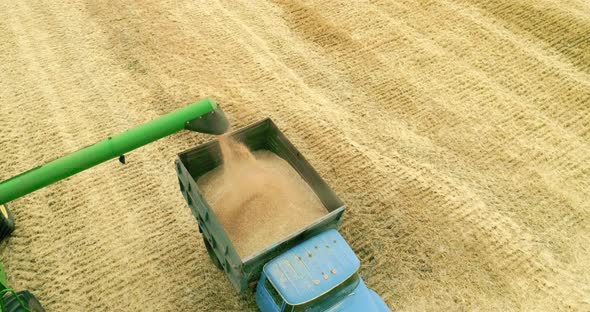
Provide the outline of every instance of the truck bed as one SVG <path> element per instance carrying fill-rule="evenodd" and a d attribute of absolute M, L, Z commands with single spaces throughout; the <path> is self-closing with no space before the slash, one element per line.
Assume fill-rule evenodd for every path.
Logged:
<path fill-rule="evenodd" d="M 345 206 L 342 202 L 313 168 L 289 141 L 269 118 L 239 130 L 233 133 L 234 137 L 245 144 L 252 151 L 263 149 L 271 151 L 287 161 L 301 176 L 308 183 L 327 209 L 328 214 L 316 220 L 310 225 L 302 228 L 291 235 L 243 259 L 238 254 L 235 248 L 217 217 L 203 196 L 197 185 L 196 181 L 204 174 L 221 164 L 222 159 L 219 145 L 217 139 L 194 148 L 180 153 L 176 161 L 176 167 L 181 191 L 196 219 L 203 235 L 211 247 L 211 251 L 219 260 L 223 269 L 228 275 L 234 287 L 240 292 L 244 292 L 258 280 L 264 264 L 308 238 L 328 229 L 335 229 L 339 227 Z"/>

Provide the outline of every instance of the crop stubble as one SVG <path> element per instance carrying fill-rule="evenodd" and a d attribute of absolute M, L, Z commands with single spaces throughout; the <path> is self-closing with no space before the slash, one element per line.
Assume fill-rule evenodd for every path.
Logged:
<path fill-rule="evenodd" d="M 590 309 L 589 191 L 590 179 L 590 68 L 587 35 L 590 31 L 590 7 L 583 1 L 333 1 L 121 1 L 117 2 L 27 0 L 0 2 L 0 178 L 6 178 L 208 95 L 218 100 L 237 128 L 270 116 L 349 206 L 340 230 L 362 261 L 361 274 L 389 305 L 400 310 L 529 310 L 564 311 Z M 179 193 L 172 163 L 177 153 L 210 139 L 203 135 L 181 133 L 132 152 L 125 167 L 112 161 L 11 203 L 18 229 L 0 250 L 14 288 L 33 290 L 50 311 L 158 310 L 181 311 L 257 310 L 253 297 L 227 296 L 234 291 L 224 275 L 211 265 L 191 214 Z"/>

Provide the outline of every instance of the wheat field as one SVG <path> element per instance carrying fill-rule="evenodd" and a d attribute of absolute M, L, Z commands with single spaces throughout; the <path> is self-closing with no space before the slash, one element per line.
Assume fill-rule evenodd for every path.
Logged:
<path fill-rule="evenodd" d="M 362 261 L 361 276 L 395 311 L 590 311 L 590 5 L 586 0 L 452 1 L 243 1 L 213 0 L 77 1 L 24 0 L 0 2 L 0 181 L 205 97 L 212 97 L 223 107 L 236 129 L 270 116 L 348 205 L 341 232 Z M 49 311 L 256 311 L 254 296 L 238 296 L 223 273 L 211 265 L 194 219 L 179 192 L 173 164 L 176 154 L 213 138 L 207 135 L 181 132 L 128 154 L 126 166 L 113 160 L 10 203 L 18 227 L 11 237 L 0 244 L 0 252 L 13 288 L 32 290 Z"/>

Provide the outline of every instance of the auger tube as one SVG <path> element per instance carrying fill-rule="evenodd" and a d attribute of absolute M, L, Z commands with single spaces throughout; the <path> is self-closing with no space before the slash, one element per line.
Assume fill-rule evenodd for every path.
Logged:
<path fill-rule="evenodd" d="M 190 126 L 194 120 L 199 119 L 208 120 L 213 119 L 217 120 L 223 119 L 227 122 L 223 113 L 212 99 L 207 98 L 148 122 L 142 125 L 119 134 L 38 167 L 30 170 L 0 183 L 0 205 L 21 197 L 56 182 L 111 159 L 119 157 L 135 149 L 187 128 L 191 130 L 209 133 L 220 134 L 218 129 L 209 132 L 202 128 L 194 129 Z M 213 114 L 221 115 L 214 118 L 198 118 L 209 114 Z"/>

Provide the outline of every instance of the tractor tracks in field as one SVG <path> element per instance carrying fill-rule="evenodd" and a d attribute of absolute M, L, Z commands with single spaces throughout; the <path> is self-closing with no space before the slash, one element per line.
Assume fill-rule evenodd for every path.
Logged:
<path fill-rule="evenodd" d="M 461 118 L 477 112 L 459 105 L 451 106 L 432 97 L 427 98 L 421 94 L 426 81 L 421 73 L 405 71 L 404 64 L 385 59 L 384 52 L 395 58 L 396 39 L 416 35 L 412 29 L 405 29 L 406 36 L 396 32 L 408 27 L 382 15 L 381 10 L 365 10 L 374 14 L 352 23 L 359 16 L 352 11 L 312 7 L 296 2 L 280 2 L 285 5 L 285 18 L 310 46 L 312 51 L 329 54 L 334 66 L 350 79 L 358 98 L 368 97 L 349 106 L 349 114 L 362 114 L 372 121 L 367 123 L 350 124 L 343 129 L 357 152 L 370 159 L 354 163 L 363 167 L 367 180 L 365 185 L 371 185 L 373 190 L 386 198 L 395 187 L 424 189 L 413 196 L 425 198 L 424 208 L 437 211 L 430 222 L 441 225 L 455 238 L 460 230 L 464 239 L 489 249 L 487 264 L 534 279 L 534 287 L 565 307 L 582 303 L 589 290 L 579 287 L 584 281 L 563 267 L 554 271 L 555 262 L 543 263 L 534 255 L 545 250 L 533 247 L 534 236 L 524 225 L 514 221 L 508 216 L 490 209 L 489 205 L 469 189 L 475 186 L 458 181 L 452 172 L 436 170 L 395 152 L 392 148 L 400 139 L 380 135 L 391 130 L 389 125 L 403 117 L 416 120 L 415 126 L 395 130 L 407 131 L 401 136 L 417 136 L 414 141 L 421 141 L 433 150 L 427 152 L 450 157 L 442 161 L 450 163 L 462 161 L 467 158 L 488 161 L 489 155 L 462 154 L 453 149 L 441 149 L 439 133 L 444 127 L 461 125 Z M 517 116 L 525 114 L 526 118 L 518 127 L 526 130 L 531 129 L 528 120 L 537 119 L 541 127 L 546 128 L 544 140 L 549 140 L 565 134 L 571 140 L 553 143 L 562 149 L 575 141 L 582 150 L 588 149 L 584 139 L 561 131 L 544 113 L 546 106 L 538 110 L 529 102 L 526 109 L 486 108 L 485 104 L 497 89 L 515 93 L 468 64 L 452 61 L 445 63 L 456 67 L 434 73 L 441 79 L 428 80 L 429 96 L 432 96 L 432 86 L 441 80 L 440 92 L 452 85 L 458 90 L 464 85 L 487 85 L 488 90 L 481 93 L 480 110 L 489 110 L 491 115 Z M 423 50 L 434 58 L 446 57 L 444 48 L 429 45 L 426 37 L 420 33 Z M 363 38 L 387 38 L 394 41 L 364 45 L 354 38 L 379 29 L 379 36 L 368 35 Z M 322 83 L 313 80 L 300 65 L 291 68 L 303 80 L 315 86 Z M 336 96 L 331 102 L 339 107 L 338 117 L 343 117 L 348 101 Z M 379 180 L 398 180 L 407 175 L 404 187 L 392 182 L 379 187 Z M 351 30 L 334 21 L 339 18 L 353 25 L 363 25 L 361 29 Z M 513 93 L 508 100 L 512 105 L 526 102 L 522 96 Z M 569 160 L 584 158 L 584 154 L 570 150 Z M 371 165 L 378 165 L 380 174 L 370 175 Z M 432 60 L 423 60 L 425 67 L 433 67 Z M 357 142 L 373 142 L 369 148 Z M 465 101 L 459 93 L 454 102 Z M 324 131 L 323 135 L 333 140 L 334 136 Z M 457 72 L 448 82 L 447 74 Z M 554 169 L 560 172 L 560 164 L 556 162 Z M 567 123 L 574 131 L 580 127 Z M 338 167 L 347 168 L 346 164 L 335 163 Z M 583 89 L 579 89 L 579 96 L 585 97 Z M 581 109 L 579 98 L 573 99 Z M 538 131 L 529 134 L 537 138 Z M 390 175 L 392 168 L 400 170 Z M 308 122 L 303 128 L 312 129 Z M 579 119 L 578 125 L 583 125 L 583 119 Z M 380 140 L 371 140 L 376 134 Z M 504 283 L 511 284 L 509 277 Z M 315 142 L 322 142 L 317 136 Z M 569 204 L 557 201 L 559 205 Z M 456 77 L 466 76 L 465 80 Z M 394 33 L 386 34 L 389 29 Z"/>
<path fill-rule="evenodd" d="M 10 86 L 0 91 L 6 125 L 1 125 L 0 149 L 11 155 L 0 160 L 4 175 L 16 173 L 210 95 L 220 103 L 236 128 L 270 116 L 349 206 L 342 232 L 364 263 L 361 272 L 391 307 L 411 310 L 456 309 L 525 310 L 571 310 L 588 306 L 588 276 L 583 267 L 587 220 L 588 155 L 588 74 L 578 50 L 571 50 L 566 42 L 577 42 L 579 31 L 566 36 L 564 42 L 530 29 L 534 17 L 526 12 L 526 5 L 512 7 L 524 21 L 516 20 L 510 10 L 479 3 L 418 1 L 333 3 L 282 1 L 237 2 L 221 0 L 203 1 L 156 1 L 72 4 L 65 8 L 47 0 L 0 4 L 0 34 L 8 39 L 0 44 L 8 62 L 0 63 L 0 80 Z M 176 153 L 211 138 L 202 134 L 180 133 L 131 153 L 126 167 L 110 162 L 17 201 L 14 210 L 20 226 L 2 252 L 15 285 L 34 289 L 51 310 L 97 310 L 141 302 L 162 310 L 255 310 L 252 297 L 226 296 L 233 291 L 227 279 L 210 265 L 192 217 L 179 196 L 172 164 Z M 567 9 L 534 16 L 558 28 Z M 577 6 L 570 20 L 585 28 Z M 50 289 L 52 276 L 60 276 Z"/>
<path fill-rule="evenodd" d="M 446 292 L 447 287 L 432 281 L 456 275 L 454 297 L 443 294 L 450 306 L 461 302 L 476 305 L 495 301 L 496 295 L 505 298 L 499 309 L 509 306 L 543 305 L 544 299 L 563 308 L 581 301 L 586 293 L 585 289 L 575 290 L 580 280 L 557 262 L 537 259 L 548 250 L 536 243 L 537 227 L 530 227 L 528 222 L 547 222 L 530 218 L 531 210 L 539 199 L 528 194 L 527 186 L 516 182 L 522 179 L 539 179 L 537 172 L 563 173 L 561 166 L 579 158 L 587 147 L 584 139 L 583 118 L 573 122 L 550 101 L 563 97 L 550 90 L 528 101 L 530 79 L 547 69 L 544 61 L 531 61 L 518 48 L 509 45 L 494 53 L 515 54 L 535 72 L 514 77 L 519 86 L 502 84 L 514 75 L 514 64 L 508 59 L 494 60 L 496 54 L 490 53 L 477 60 L 478 46 L 472 46 L 464 51 L 451 48 L 463 37 L 450 34 L 433 39 L 429 33 L 416 30 L 433 28 L 426 15 L 417 20 L 426 24 L 413 25 L 403 10 L 411 11 L 411 5 L 402 3 L 393 8 L 384 3 L 358 4 L 343 8 L 286 1 L 243 5 L 221 1 L 213 1 L 203 8 L 183 2 L 177 7 L 168 4 L 150 5 L 154 25 L 142 23 L 149 15 L 143 10 L 135 11 L 131 29 L 140 35 L 122 50 L 128 58 L 135 57 L 148 71 L 145 84 L 163 91 L 151 101 L 153 107 L 163 107 L 184 97 L 177 91 L 200 92 L 189 86 L 162 85 L 160 81 L 180 81 L 209 90 L 240 124 L 261 115 L 273 117 L 349 204 L 350 208 L 343 232 L 366 264 L 371 257 L 377 258 L 373 285 L 391 305 L 400 300 L 403 305 L 421 296 L 410 287 Z M 575 92 L 563 93 L 568 104 L 584 98 L 585 74 L 564 66 L 530 88 L 540 90 L 564 77 Z M 548 147 L 569 151 L 560 159 L 551 160 L 538 167 L 523 168 L 528 152 L 522 140 L 542 140 Z M 497 42 L 488 48 L 501 47 L 504 39 L 492 23 L 474 26 L 470 11 L 458 10 L 461 27 Z M 580 207 L 553 195 L 549 200 L 567 209 L 552 214 L 579 224 L 571 232 L 582 230 L 585 222 L 577 217 Z M 162 56 L 174 55 L 176 63 L 193 64 L 190 68 L 180 68 L 173 62 L 160 62 Z M 182 28 L 190 21 L 199 21 L 205 26 L 196 30 Z M 487 66 L 495 61 L 504 66 L 500 72 Z M 513 196 L 502 187 L 517 189 L 521 197 Z M 139 55 L 136 45 L 142 45 L 150 54 Z M 473 295 L 468 289 L 480 289 L 486 294 Z M 561 66 L 561 59 L 550 59 L 552 66 Z M 128 40 L 114 32 L 113 41 Z M 579 147 L 578 152 L 564 146 L 572 143 Z M 566 135 L 567 142 L 553 141 L 557 137 Z M 413 286 L 402 285 L 404 280 L 414 280 Z M 539 297 L 524 295 L 541 290 Z M 465 261 L 464 266 L 448 266 Z M 205 20 L 218 27 L 207 27 Z M 515 172 L 514 178 L 502 173 Z M 584 185 L 582 179 L 573 185 Z M 581 168 L 572 168 L 572 175 Z"/>
<path fill-rule="evenodd" d="M 7 7 L 2 9 L 7 35 L 14 38 L 12 52 L 7 55 L 15 62 L 22 64 L 21 73 L 11 77 L 10 85 L 15 85 L 8 96 L 19 95 L 13 99 L 7 99 L 25 119 L 23 131 L 16 140 L 11 141 L 13 155 L 7 156 L 20 158 L 18 169 L 23 170 L 29 169 L 56 156 L 59 152 L 72 149 L 74 133 L 67 130 L 64 124 L 67 120 L 62 95 L 65 86 L 53 84 L 56 78 L 47 72 L 48 61 L 56 54 L 48 54 L 47 38 L 43 38 L 42 28 L 29 26 L 39 21 L 29 14 L 29 9 L 24 2 L 3 5 Z M 38 296 L 51 307 L 52 301 L 44 284 L 65 273 L 55 269 L 58 263 L 52 254 L 43 250 L 45 245 L 52 245 L 50 236 L 43 235 L 48 227 L 60 214 L 59 210 L 64 202 L 50 190 L 42 190 L 27 198 L 18 201 L 12 206 L 18 225 L 14 237 L 9 240 L 8 247 L 4 254 L 4 260 L 8 268 L 12 283 L 15 288 L 29 287 L 33 291 L 37 292 Z M 63 280 L 58 278 L 54 281 L 59 289 L 63 284 Z M 64 190 L 62 186 L 53 191 L 60 194 Z M 21 142 L 37 142 L 34 146 L 25 144 Z M 50 208 L 52 204 L 57 204 L 54 208 Z M 17 175 L 17 171 L 9 175 Z M 18 125 L 21 121 L 12 125 Z"/>
<path fill-rule="evenodd" d="M 57 311 L 100 310 L 106 305 L 127 306 L 127 299 L 154 306 L 170 304 L 174 296 L 156 297 L 153 292 L 169 289 L 174 282 L 164 275 L 169 266 L 157 266 L 162 261 L 170 262 L 169 255 L 189 252 L 195 248 L 178 248 L 177 235 L 164 236 L 177 216 L 169 209 L 172 193 L 161 191 L 176 180 L 168 178 L 167 183 L 162 183 L 160 176 L 162 161 L 157 162 L 157 148 L 135 153 L 129 159 L 132 163 L 122 168 L 114 162 L 107 163 L 40 191 L 15 203 L 14 209 L 19 229 L 3 254 L 16 288 L 30 288 L 35 292 L 48 309 Z M 139 88 L 134 89 L 124 70 L 111 64 L 112 58 L 97 30 L 79 6 L 62 7 L 52 3 L 33 1 L 4 4 L 6 30 L 15 38 L 13 58 L 27 68 L 21 74 L 12 76 L 15 94 L 20 94 L 14 107 L 29 118 L 25 132 L 9 143 L 18 146 L 12 150 L 29 168 L 96 142 L 154 117 L 156 113 L 138 111 L 128 105 L 132 102 L 126 92 L 142 92 Z M 36 146 L 23 147 L 21 142 L 38 141 Z M 109 304 L 95 297 L 97 292 L 109 300 Z M 153 279 L 159 288 L 145 285 Z"/>

